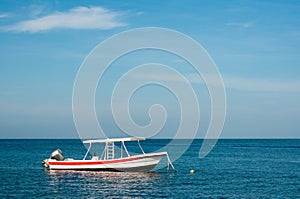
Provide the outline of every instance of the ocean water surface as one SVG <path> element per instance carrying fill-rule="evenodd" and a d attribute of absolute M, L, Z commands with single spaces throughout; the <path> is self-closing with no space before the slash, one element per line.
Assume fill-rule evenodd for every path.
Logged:
<path fill-rule="evenodd" d="M 202 140 L 195 140 L 180 158 L 173 163 L 178 172 L 169 172 L 164 168 L 154 172 L 144 173 L 105 172 L 61 171 L 49 171 L 44 169 L 41 164 L 42 160 L 48 157 L 53 150 L 60 148 L 63 152 L 65 157 L 82 158 L 86 150 L 80 140 L 0 140 L 0 154 L 1 158 L 0 165 L 0 198 L 31 198 L 36 197 L 59 198 L 116 198 L 120 197 L 135 198 L 261 198 L 300 198 L 300 139 L 224 139 L 219 141 L 210 154 L 203 159 L 199 159 L 198 155 Z M 146 152 L 154 151 L 168 144 L 171 140 L 147 140 L 140 142 Z M 178 140 L 171 147 L 170 155 L 181 152 L 185 146 L 186 140 Z M 130 151 L 136 151 L 135 146 L 131 143 L 127 146 Z M 167 161 L 163 160 L 160 165 L 166 165 Z M 190 174 L 191 169 L 195 170 L 195 174 Z"/>

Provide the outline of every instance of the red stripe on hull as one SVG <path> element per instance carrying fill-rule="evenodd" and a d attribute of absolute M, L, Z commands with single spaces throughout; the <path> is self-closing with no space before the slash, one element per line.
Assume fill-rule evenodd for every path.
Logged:
<path fill-rule="evenodd" d="M 95 161 L 83 161 L 79 162 L 71 161 L 51 161 L 47 163 L 50 165 L 90 165 L 107 164 L 120 163 L 132 161 L 140 159 L 143 159 L 141 158 L 128 158 L 124 159 L 109 160 Z"/>

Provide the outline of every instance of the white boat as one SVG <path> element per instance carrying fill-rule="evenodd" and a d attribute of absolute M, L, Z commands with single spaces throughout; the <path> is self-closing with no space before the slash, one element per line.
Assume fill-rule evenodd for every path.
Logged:
<path fill-rule="evenodd" d="M 61 150 L 58 149 L 52 152 L 50 158 L 46 159 L 42 162 L 43 166 L 51 170 L 84 170 L 107 171 L 120 171 L 143 172 L 147 172 L 153 169 L 160 161 L 164 157 L 166 157 L 168 161 L 168 170 L 170 166 L 176 171 L 169 157 L 167 152 L 145 153 L 140 144 L 140 140 L 145 140 L 145 138 L 114 138 L 112 139 L 88 140 L 83 141 L 84 144 L 89 144 L 87 152 L 82 160 L 76 160 L 69 158 L 64 159 Z M 130 155 L 125 145 L 127 141 L 137 141 L 142 153 L 137 155 Z M 94 155 L 89 159 L 87 159 L 93 144 L 105 144 L 101 157 Z M 120 142 L 120 154 L 115 154 L 115 142 Z"/>

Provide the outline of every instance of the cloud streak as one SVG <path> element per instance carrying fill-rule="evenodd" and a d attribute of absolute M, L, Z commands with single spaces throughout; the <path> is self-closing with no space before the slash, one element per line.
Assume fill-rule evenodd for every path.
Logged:
<path fill-rule="evenodd" d="M 126 24 L 119 21 L 119 17 L 123 14 L 122 13 L 114 11 L 109 10 L 101 7 L 76 7 L 64 12 L 56 12 L 52 14 L 45 16 L 40 17 L 35 19 L 22 21 L 13 25 L 4 27 L 1 29 L 6 31 L 21 32 L 27 32 L 34 33 L 44 31 L 49 31 L 55 29 L 100 29 L 105 30 L 114 28 L 119 27 L 126 26 Z"/>
<path fill-rule="evenodd" d="M 234 76 L 228 76 L 222 75 L 226 90 L 227 89 L 231 89 L 240 91 L 253 92 L 300 92 L 300 80 L 285 80 L 269 79 L 249 78 Z M 137 78 L 141 78 L 145 80 L 153 81 L 160 80 L 176 82 L 182 82 L 181 80 L 174 76 L 167 74 L 163 74 L 149 73 L 147 74 L 136 74 L 132 76 L 133 79 Z M 183 74 L 189 82 L 199 84 L 205 84 L 205 83 L 201 76 L 195 73 L 190 73 L 186 74 Z M 221 86 L 213 79 L 217 79 L 212 75 L 205 75 L 210 79 L 210 83 L 214 86 Z"/>
<path fill-rule="evenodd" d="M 7 18 L 8 16 L 8 14 L 1 14 L 0 12 L 0 19 L 3 18 Z"/>
<path fill-rule="evenodd" d="M 247 91 L 276 92 L 300 92 L 300 81 L 298 80 L 286 80 L 266 79 L 245 78 L 228 76 L 224 77 L 225 85 L 228 89 L 229 88 L 237 90 Z"/>
<path fill-rule="evenodd" d="M 270 79 L 250 78 L 235 76 L 230 76 L 222 75 L 226 90 L 227 89 L 232 89 L 241 91 L 260 92 L 300 92 L 300 81 L 298 80 L 286 80 Z M 187 79 L 194 83 L 200 83 L 204 84 L 204 82 L 201 77 L 197 74 L 193 73 L 187 75 Z M 216 85 L 213 86 L 217 86 L 217 85 L 214 80 L 210 82 Z M 208 75 L 208 78 L 214 79 L 214 77 Z"/>
<path fill-rule="evenodd" d="M 228 26 L 240 28 L 249 28 L 253 26 L 254 24 L 255 23 L 248 21 L 250 22 L 245 22 L 241 23 L 233 22 L 227 23 L 226 26 Z"/>

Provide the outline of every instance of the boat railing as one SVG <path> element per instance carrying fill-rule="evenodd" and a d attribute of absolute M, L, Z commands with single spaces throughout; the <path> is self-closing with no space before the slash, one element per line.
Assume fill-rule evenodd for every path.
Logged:
<path fill-rule="evenodd" d="M 101 160 L 115 159 L 115 139 L 111 139 L 109 140 L 105 140 L 105 142 L 89 141 L 91 142 L 86 141 L 83 143 L 88 143 L 89 145 L 87 151 L 84 156 L 83 160 L 86 160 L 89 153 L 90 153 L 92 146 L 93 143 L 105 143 L 104 148 L 100 157 Z M 120 150 L 120 158 L 123 158 L 124 156 L 124 150 L 127 157 L 129 157 L 131 156 L 125 144 L 125 141 L 137 141 L 138 143 L 138 145 L 144 155 L 145 153 L 143 149 L 140 144 L 139 139 L 135 139 L 137 140 L 117 140 L 121 143 Z"/>

